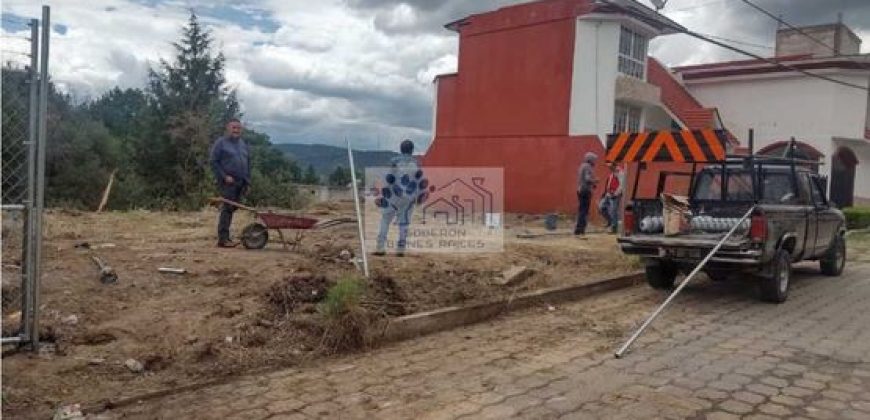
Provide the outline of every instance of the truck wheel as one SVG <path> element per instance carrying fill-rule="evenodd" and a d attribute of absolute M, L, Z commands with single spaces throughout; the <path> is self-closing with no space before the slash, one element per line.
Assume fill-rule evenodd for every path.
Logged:
<path fill-rule="evenodd" d="M 832 246 L 820 260 L 820 268 L 822 273 L 828 276 L 840 276 L 845 266 L 846 260 L 846 247 L 845 240 L 842 236 L 837 235 Z"/>
<path fill-rule="evenodd" d="M 260 223 L 251 223 L 243 229 L 241 237 L 241 242 L 246 249 L 261 249 L 265 247 L 268 241 L 268 229 Z"/>
<path fill-rule="evenodd" d="M 661 289 L 663 290 L 672 289 L 678 272 L 677 268 L 673 264 L 663 261 L 651 261 L 646 264 L 645 269 L 645 274 L 649 285 L 655 289 Z"/>
<path fill-rule="evenodd" d="M 791 263 L 790 254 L 785 250 L 779 249 L 771 262 L 771 276 L 763 279 L 760 286 L 761 292 L 761 299 L 766 302 L 781 303 L 787 300 L 791 276 Z"/>

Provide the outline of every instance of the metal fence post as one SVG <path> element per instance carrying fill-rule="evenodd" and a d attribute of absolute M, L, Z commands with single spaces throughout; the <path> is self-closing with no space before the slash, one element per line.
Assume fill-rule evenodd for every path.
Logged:
<path fill-rule="evenodd" d="M 22 305 L 22 338 L 26 341 L 30 341 L 32 329 L 33 309 L 33 276 L 35 261 L 33 250 L 34 216 L 33 212 L 35 200 L 35 187 L 37 135 L 38 91 L 39 78 L 37 70 L 38 66 L 39 38 L 39 21 L 31 18 L 30 22 L 31 32 L 31 50 L 29 74 L 29 104 L 28 127 L 27 155 L 27 193 L 24 212 L 24 231 L 22 247 L 24 260 L 21 265 L 22 269 L 23 298 Z"/>
<path fill-rule="evenodd" d="M 50 23 L 50 6 L 42 6 L 42 33 L 40 53 L 40 82 L 38 136 L 36 171 L 35 233 L 33 240 L 35 249 L 35 269 L 32 276 L 33 288 L 33 322 L 31 339 L 34 349 L 38 349 L 39 339 L 39 326 L 40 304 L 39 294 L 41 279 L 41 266 L 45 178 L 44 178 L 47 141 L 47 110 L 49 95 L 48 59 L 49 55 Z"/>

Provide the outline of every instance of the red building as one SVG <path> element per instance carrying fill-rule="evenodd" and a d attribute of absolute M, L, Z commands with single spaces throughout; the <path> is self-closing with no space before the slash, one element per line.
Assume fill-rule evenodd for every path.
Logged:
<path fill-rule="evenodd" d="M 597 3 L 592 0 L 543 0 L 476 14 L 445 26 L 459 35 L 458 73 L 437 76 L 433 142 L 423 159 L 426 166 L 478 167 L 504 167 L 505 211 L 533 213 L 576 212 L 577 171 L 585 152 L 593 151 L 603 159 L 606 136 L 612 132 L 672 129 L 721 128 L 716 109 L 704 108 L 657 60 L 647 57 L 647 44 L 653 37 L 673 33 L 679 25 L 633 0 L 612 0 L 617 6 Z M 605 176 L 604 165 L 599 165 L 599 177 Z M 652 188 L 654 183 L 642 183 L 644 190 Z"/>

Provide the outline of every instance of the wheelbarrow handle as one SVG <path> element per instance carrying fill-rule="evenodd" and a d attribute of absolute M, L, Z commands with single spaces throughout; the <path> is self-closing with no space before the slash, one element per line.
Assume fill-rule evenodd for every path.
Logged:
<path fill-rule="evenodd" d="M 354 218 L 350 218 L 344 217 L 346 218 L 340 218 L 327 220 L 319 222 L 312 228 L 317 229 L 327 229 L 339 225 L 349 223 L 355 223 L 358 221 Z"/>
<path fill-rule="evenodd" d="M 213 197 L 208 200 L 213 204 L 220 202 L 231 205 L 235 207 L 250 211 L 255 213 L 259 213 L 255 208 L 247 206 L 237 202 L 221 197 Z"/>

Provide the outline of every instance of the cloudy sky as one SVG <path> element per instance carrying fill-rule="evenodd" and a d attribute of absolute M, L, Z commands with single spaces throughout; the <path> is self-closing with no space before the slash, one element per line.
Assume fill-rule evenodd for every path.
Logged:
<path fill-rule="evenodd" d="M 241 0 L 45 0 L 52 8 L 51 75 L 56 82 L 79 100 L 95 97 L 114 86 L 143 87 L 148 68 L 160 58 L 172 59 L 171 41 L 175 40 L 191 9 L 201 16 L 227 58 L 227 79 L 239 92 L 247 124 L 270 135 L 275 142 L 342 144 L 345 137 L 352 138 L 356 147 L 366 149 L 393 149 L 402 138 L 410 137 L 422 145 L 429 144 L 432 112 L 432 79 L 437 74 L 455 71 L 458 43 L 455 34 L 442 28 L 445 23 L 472 14 L 524 1 L 514 0 Z M 771 55 L 777 23 L 737 0 L 670 0 L 662 12 L 690 29 L 740 42 L 739 47 L 764 55 Z M 754 0 L 758 4 L 796 25 L 833 22 L 841 11 L 845 22 L 867 41 L 862 52 L 870 52 L 870 0 Z M 736 54 L 678 34 L 655 39 L 650 53 L 671 66 L 740 57 Z M 25 59 L 16 53 L 28 50 L 25 41 L 17 37 L 28 33 L 21 20 L 40 15 L 38 0 L 3 0 L 3 61 Z"/>

